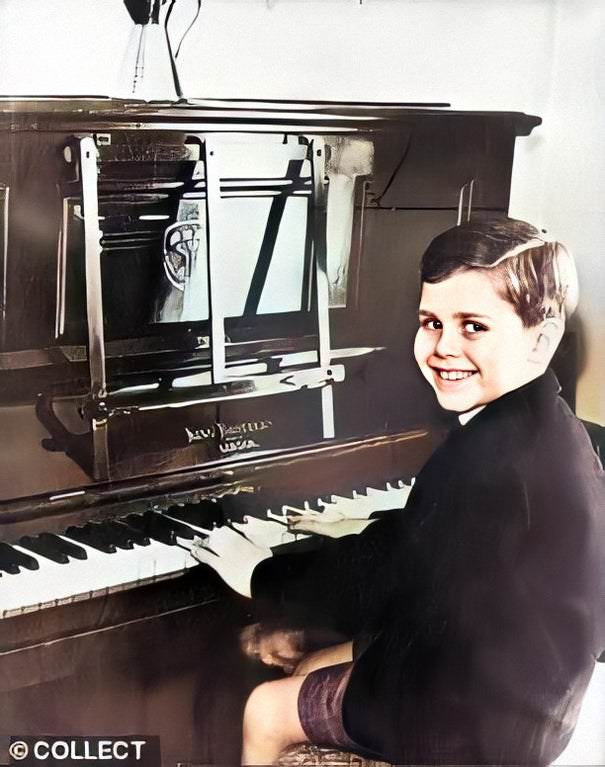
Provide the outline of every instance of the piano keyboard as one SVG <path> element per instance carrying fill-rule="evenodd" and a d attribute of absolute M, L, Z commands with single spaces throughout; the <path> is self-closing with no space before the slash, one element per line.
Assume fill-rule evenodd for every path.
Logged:
<path fill-rule="evenodd" d="M 12 544 L 0 543 L 0 617 L 5 618 L 50 607 L 86 600 L 179 575 L 199 564 L 190 554 L 189 549 L 195 536 L 201 535 L 214 523 L 220 524 L 226 514 L 221 502 L 208 500 L 193 504 L 171 506 L 165 511 L 153 509 L 141 514 L 131 514 L 123 518 L 89 523 L 79 527 L 72 526 L 60 534 L 43 533 L 35 536 L 25 536 Z M 288 515 L 319 513 L 330 517 L 331 512 L 353 519 L 366 519 L 377 512 L 404 507 L 410 487 L 398 482 L 386 485 L 385 489 L 368 488 L 362 493 L 354 491 L 350 497 L 338 496 L 304 502 L 298 506 L 284 505 L 266 509 L 264 518 L 285 520 Z M 286 544 L 307 536 L 289 532 L 285 524 L 278 540 L 266 541 L 271 546 Z"/>

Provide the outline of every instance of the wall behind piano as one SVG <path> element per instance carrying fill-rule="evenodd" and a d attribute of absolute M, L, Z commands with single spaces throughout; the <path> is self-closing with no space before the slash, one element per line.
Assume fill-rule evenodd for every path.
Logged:
<path fill-rule="evenodd" d="M 183 86 L 188 96 L 379 101 L 450 101 L 455 108 L 520 110 L 543 116 L 545 125 L 517 145 L 511 213 L 542 224 L 572 247 L 577 257 L 583 290 L 578 335 L 581 341 L 578 413 L 585 418 L 605 423 L 605 398 L 601 392 L 605 374 L 605 325 L 598 313 L 605 300 L 605 271 L 600 267 L 601 243 L 605 238 L 605 155 L 599 139 L 604 115 L 605 67 L 600 50 L 605 24 L 605 8 L 600 0 L 273 0 L 204 0 L 200 16 L 183 47 L 180 63 Z M 0 94 L 116 94 L 118 71 L 131 23 L 120 0 L 0 0 Z M 178 39 L 196 5 L 196 0 L 179 0 L 173 19 Z"/>

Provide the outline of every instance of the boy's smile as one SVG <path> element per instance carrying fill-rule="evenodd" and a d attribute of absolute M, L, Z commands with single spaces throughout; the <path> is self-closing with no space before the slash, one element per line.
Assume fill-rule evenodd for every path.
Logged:
<path fill-rule="evenodd" d="M 539 349 L 540 326 L 526 328 L 512 305 L 499 292 L 498 278 L 485 271 L 475 269 L 458 272 L 439 283 L 423 283 L 419 312 L 420 325 L 413 350 L 420 369 L 433 388 L 442 407 L 458 412 L 464 412 L 486 404 L 542 374 L 549 360 Z"/>

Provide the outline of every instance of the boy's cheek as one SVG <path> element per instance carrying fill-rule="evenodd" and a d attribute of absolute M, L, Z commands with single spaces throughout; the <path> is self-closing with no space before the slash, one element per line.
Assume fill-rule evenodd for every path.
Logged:
<path fill-rule="evenodd" d="M 426 362 L 430 353 L 430 345 L 425 339 L 421 329 L 419 329 L 415 337 L 414 344 L 414 355 L 416 362 L 423 372 L 426 365 Z"/>

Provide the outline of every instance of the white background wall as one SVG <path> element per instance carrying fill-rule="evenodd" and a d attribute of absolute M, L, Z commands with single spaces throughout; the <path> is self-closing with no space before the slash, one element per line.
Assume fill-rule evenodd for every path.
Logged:
<path fill-rule="evenodd" d="M 519 140 L 515 164 L 511 213 L 545 226 L 572 248 L 578 262 L 582 290 L 580 315 L 585 336 L 585 366 L 579 383 L 579 415 L 605 424 L 605 319 L 603 311 L 605 300 L 605 151 L 602 145 L 605 122 L 605 58 L 601 50 L 605 36 L 605 3 L 601 0 L 362 0 L 204 0 L 198 23 L 185 42 L 180 61 L 185 94 L 208 97 L 335 99 L 377 101 L 450 101 L 455 108 L 519 110 L 543 116 L 544 124 L 528 139 Z M 131 24 L 120 0 L 0 0 L 0 94 L 115 94 L 114 85 Z M 583 720 L 564 763 L 605 763 L 605 679 L 584 706 Z M 181 0 L 176 26 L 183 29 L 195 0 Z"/>
<path fill-rule="evenodd" d="M 179 62 L 186 95 L 213 97 L 332 99 L 378 101 L 449 101 L 455 108 L 519 110 L 541 115 L 545 122 L 529 139 L 519 140 L 515 166 L 511 214 L 539 223 L 570 246 L 578 261 L 582 291 L 580 316 L 584 338 L 584 368 L 580 379 L 578 409 L 580 416 L 605 423 L 605 319 L 602 308 L 605 298 L 605 263 L 602 244 L 605 239 L 605 156 L 601 143 L 605 113 L 605 61 L 600 48 L 605 35 L 605 3 L 601 0 L 362 0 L 204 0 L 199 20 L 184 43 Z M 131 26 L 121 0 L 0 0 L 0 94 L 115 94 L 118 71 Z M 177 40 L 196 8 L 196 0 L 180 0 L 173 18 Z"/>

